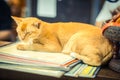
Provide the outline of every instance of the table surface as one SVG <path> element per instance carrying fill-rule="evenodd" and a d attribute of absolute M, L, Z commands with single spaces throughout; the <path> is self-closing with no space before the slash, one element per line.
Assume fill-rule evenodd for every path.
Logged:
<path fill-rule="evenodd" d="M 39 75 L 30 73 L 23 72 L 11 70 L 4 69 L 0 69 L 0 80 L 7 80 L 5 79 L 10 80 L 49 80 L 47 79 L 52 80 L 67 80 L 65 79 L 70 80 L 120 80 L 120 73 L 114 71 L 110 69 L 109 68 L 107 65 L 102 67 L 101 68 L 96 77 L 97 78 L 83 78 L 81 77 L 77 78 L 62 76 L 61 78 L 57 78 L 46 76 Z M 2 46 L 12 43 L 10 42 L 0 41 L 0 46 Z"/>

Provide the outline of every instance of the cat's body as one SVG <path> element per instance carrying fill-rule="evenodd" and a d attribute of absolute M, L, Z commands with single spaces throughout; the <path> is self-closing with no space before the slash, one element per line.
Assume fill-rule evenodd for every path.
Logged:
<path fill-rule="evenodd" d="M 57 23 L 48 23 L 40 20 L 36 18 L 21 18 L 13 17 L 16 22 L 17 22 L 18 26 L 17 28 L 18 36 L 23 43 L 24 41 L 24 44 L 19 44 L 17 47 L 17 49 L 24 50 L 44 51 L 51 52 L 61 52 L 67 54 L 71 54 L 77 58 L 83 60 L 83 62 L 88 64 L 98 66 L 104 63 L 109 60 L 112 56 L 113 47 L 111 43 L 103 36 L 102 35 L 101 29 L 98 28 L 94 26 L 88 24 L 73 22 L 69 22 L 65 23 L 61 22 Z"/>

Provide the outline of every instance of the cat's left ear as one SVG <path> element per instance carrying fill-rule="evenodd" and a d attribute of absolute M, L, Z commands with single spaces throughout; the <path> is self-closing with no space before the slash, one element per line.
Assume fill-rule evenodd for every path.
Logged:
<path fill-rule="evenodd" d="M 40 27 L 40 22 L 37 22 L 33 23 L 33 26 L 39 29 Z"/>
<path fill-rule="evenodd" d="M 11 16 L 14 21 L 18 24 L 21 22 L 22 22 L 23 18 L 19 17 Z"/>

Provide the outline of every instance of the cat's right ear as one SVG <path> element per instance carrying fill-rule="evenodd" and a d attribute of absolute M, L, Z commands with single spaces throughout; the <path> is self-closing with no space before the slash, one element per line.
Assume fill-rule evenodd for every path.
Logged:
<path fill-rule="evenodd" d="M 18 24 L 21 22 L 22 22 L 23 18 L 12 16 L 11 16 L 14 21 Z"/>

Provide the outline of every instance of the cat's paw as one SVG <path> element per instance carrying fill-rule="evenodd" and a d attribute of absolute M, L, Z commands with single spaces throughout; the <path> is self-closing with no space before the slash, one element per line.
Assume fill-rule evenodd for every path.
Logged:
<path fill-rule="evenodd" d="M 61 52 L 65 54 L 70 54 L 71 52 L 72 51 L 64 50 Z"/>
<path fill-rule="evenodd" d="M 25 47 L 26 46 L 22 44 L 18 44 L 17 47 L 18 50 L 26 50 Z"/>
<path fill-rule="evenodd" d="M 71 56 L 75 58 L 76 58 L 77 53 L 73 52 L 71 52 L 70 55 Z"/>

